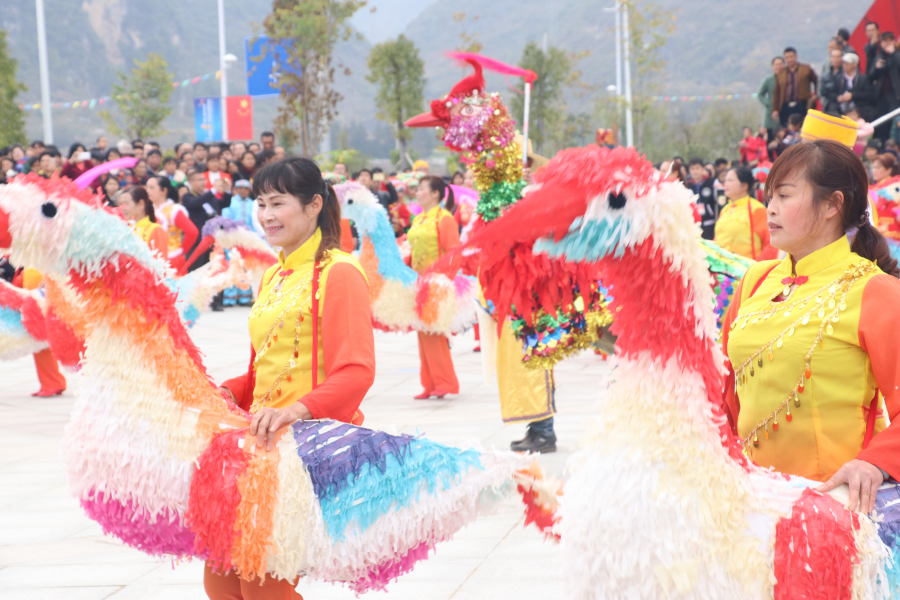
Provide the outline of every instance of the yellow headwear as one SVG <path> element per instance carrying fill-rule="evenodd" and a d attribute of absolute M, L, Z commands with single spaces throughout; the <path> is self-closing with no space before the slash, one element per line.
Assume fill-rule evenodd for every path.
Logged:
<path fill-rule="evenodd" d="M 428 169 L 429 167 L 428 163 L 424 160 L 419 160 L 415 161 L 413 165 L 413 170 L 416 171 L 421 168 Z"/>
<path fill-rule="evenodd" d="M 828 139 L 839 142 L 852 148 L 857 140 L 858 124 L 853 120 L 843 116 L 836 116 L 828 115 L 816 110 L 809 110 L 802 126 L 801 135 L 802 139 L 812 141 L 823 139 Z"/>

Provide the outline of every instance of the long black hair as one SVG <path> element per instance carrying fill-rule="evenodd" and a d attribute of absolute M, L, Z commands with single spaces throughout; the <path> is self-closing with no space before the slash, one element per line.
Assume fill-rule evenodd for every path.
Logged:
<path fill-rule="evenodd" d="M 747 185 L 747 194 L 752 197 L 755 191 L 756 181 L 751 169 L 745 166 L 736 166 L 729 169 L 733 171 L 740 182 Z"/>
<path fill-rule="evenodd" d="M 255 174 L 252 185 L 252 196 L 258 199 L 262 193 L 281 193 L 296 197 L 304 207 L 309 205 L 317 194 L 323 199 L 323 206 L 317 218 L 317 226 L 321 229 L 322 239 L 315 258 L 319 261 L 326 250 L 341 249 L 341 210 L 334 188 L 323 179 L 320 169 L 313 160 L 301 157 L 290 157 L 263 167 Z"/>
<path fill-rule="evenodd" d="M 439 193 L 439 197 L 442 201 L 446 197 L 444 208 L 452 214 L 455 210 L 456 206 L 453 189 L 446 183 L 442 177 L 435 175 L 422 177 L 421 183 L 428 183 L 430 191 Z"/>
<path fill-rule="evenodd" d="M 175 188 L 167 176 L 161 175 L 151 177 L 151 179 L 155 179 L 160 188 L 166 192 L 167 199 L 174 201 L 175 203 L 179 203 L 179 197 Z"/>
<path fill-rule="evenodd" d="M 155 210 L 146 190 L 143 186 L 134 185 L 127 188 L 122 191 L 122 194 L 129 194 L 135 204 L 142 204 L 145 214 L 152 223 L 156 223 Z"/>

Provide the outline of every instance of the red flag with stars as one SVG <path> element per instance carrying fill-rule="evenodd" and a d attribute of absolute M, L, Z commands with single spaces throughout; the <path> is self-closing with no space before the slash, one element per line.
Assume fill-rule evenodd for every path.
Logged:
<path fill-rule="evenodd" d="M 252 96 L 231 96 L 226 98 L 227 135 L 229 140 L 253 140 Z"/>

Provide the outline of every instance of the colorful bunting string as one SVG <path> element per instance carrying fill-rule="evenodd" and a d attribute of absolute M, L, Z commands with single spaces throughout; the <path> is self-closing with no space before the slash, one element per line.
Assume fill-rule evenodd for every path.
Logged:
<path fill-rule="evenodd" d="M 61 108 L 88 108 L 93 109 L 104 104 L 115 101 L 112 96 L 107 95 L 102 97 L 86 100 L 67 102 L 60 102 L 52 103 L 52 108 L 56 109 Z M 172 84 L 172 88 L 178 88 L 185 87 L 209 80 L 214 77 L 216 80 L 220 79 L 220 70 L 214 72 L 181 81 L 177 81 Z M 40 110 L 43 106 L 39 103 L 31 104 L 20 104 L 18 108 L 25 111 L 36 110 Z M 120 99 L 125 96 L 119 96 L 115 99 Z"/>
<path fill-rule="evenodd" d="M 707 101 L 711 101 L 730 100 L 746 98 L 758 98 L 758 93 L 749 93 L 747 94 L 708 95 L 704 96 L 652 96 L 648 99 L 655 102 L 657 101 L 666 102 L 684 102 Z"/>

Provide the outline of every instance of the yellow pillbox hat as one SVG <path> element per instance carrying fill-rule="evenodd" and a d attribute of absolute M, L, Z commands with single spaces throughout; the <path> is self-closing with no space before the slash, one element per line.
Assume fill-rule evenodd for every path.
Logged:
<path fill-rule="evenodd" d="M 816 110 L 809 110 L 802 126 L 801 137 L 806 140 L 813 141 L 821 139 L 827 139 L 839 142 L 852 148 L 857 140 L 858 124 L 853 120 L 843 116 L 836 116 L 828 115 Z"/>

